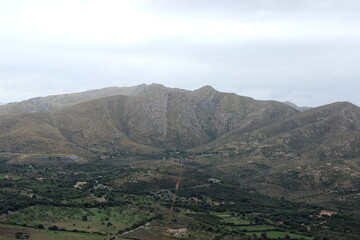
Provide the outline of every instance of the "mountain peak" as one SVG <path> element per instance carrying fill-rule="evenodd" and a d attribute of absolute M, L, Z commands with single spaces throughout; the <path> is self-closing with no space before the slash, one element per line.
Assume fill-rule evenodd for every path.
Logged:
<path fill-rule="evenodd" d="M 209 85 L 205 85 L 207 86 L 204 86 L 198 89 L 194 90 L 194 92 L 205 93 L 210 93 L 219 92 L 211 86 Z"/>
<path fill-rule="evenodd" d="M 158 90 L 167 89 L 167 87 L 163 86 L 165 85 L 155 83 L 151 83 L 153 84 L 145 85 L 147 87 L 144 87 L 148 89 L 155 90 L 153 89 Z"/>
<path fill-rule="evenodd" d="M 352 103 L 345 101 L 341 101 L 343 102 L 336 102 L 329 104 L 321 106 L 317 108 L 314 109 L 318 109 L 327 110 L 334 112 L 336 112 L 343 111 L 348 109 L 350 110 L 354 110 L 358 111 L 359 109 L 360 108 L 356 105 Z"/>
<path fill-rule="evenodd" d="M 358 107 L 358 106 L 350 102 L 346 101 L 342 101 L 340 102 L 336 102 L 332 104 L 337 105 L 345 107 Z"/>

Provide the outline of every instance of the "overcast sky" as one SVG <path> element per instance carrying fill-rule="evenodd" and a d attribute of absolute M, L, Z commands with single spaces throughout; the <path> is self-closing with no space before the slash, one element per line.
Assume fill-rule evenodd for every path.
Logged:
<path fill-rule="evenodd" d="M 337 101 L 350 101 L 360 106 L 360 0 L 354 0 L 137 0 L 0 0 L 0 102 L 18 101 L 38 96 L 74 92 L 112 86 L 131 86 L 143 83 L 160 83 L 170 87 L 195 89 L 208 84 L 221 91 L 233 92 L 259 99 L 271 99 L 281 101 L 291 101 L 301 106 L 317 106 Z"/>

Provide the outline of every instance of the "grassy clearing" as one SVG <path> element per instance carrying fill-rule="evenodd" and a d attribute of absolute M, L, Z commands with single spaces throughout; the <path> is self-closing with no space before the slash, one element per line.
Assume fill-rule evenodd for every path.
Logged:
<path fill-rule="evenodd" d="M 221 222 L 224 223 L 231 223 L 237 225 L 243 225 L 250 224 L 251 222 L 250 220 L 244 219 L 240 217 L 226 217 L 222 218 Z"/>
<path fill-rule="evenodd" d="M 302 235 L 290 233 L 283 232 L 277 231 L 267 231 L 266 234 L 267 238 L 274 239 L 283 238 L 287 235 L 292 239 L 301 239 L 310 240 L 314 238 Z M 251 235 L 251 236 L 255 234 L 257 237 L 261 237 L 262 232 L 245 232 L 246 235 Z"/>
<path fill-rule="evenodd" d="M 224 212 L 210 212 L 210 214 L 221 218 L 221 222 L 227 224 L 225 223 L 229 223 L 237 225 L 246 225 L 251 223 L 251 221 L 247 219 L 246 218 L 246 217 L 235 216 L 231 216 L 234 215 L 232 213 Z"/>
<path fill-rule="evenodd" d="M 17 224 L 30 224 L 34 226 L 41 224 L 47 227 L 55 226 L 69 230 L 94 231 L 98 232 L 115 234 L 119 231 L 150 219 L 154 216 L 154 214 L 135 206 L 121 207 L 93 208 L 74 208 L 64 207 L 42 206 L 34 206 L 21 210 L 20 210 L 9 216 L 7 220 Z"/>
<path fill-rule="evenodd" d="M 95 234 L 77 233 L 74 232 L 58 231 L 42 230 L 19 226 L 14 225 L 0 224 L 0 235 L 2 240 L 15 239 L 16 237 L 16 233 L 20 232 L 28 234 L 32 238 L 30 239 L 41 240 L 55 239 L 58 240 L 101 240 L 106 239 L 109 237 Z"/>
<path fill-rule="evenodd" d="M 16 175 L 12 174 L 8 174 L 2 173 L 0 175 L 0 179 L 7 179 L 18 180 L 22 178 L 23 177 Z"/>
<path fill-rule="evenodd" d="M 268 225 L 252 225 L 248 226 L 227 226 L 225 227 L 229 230 L 236 230 L 245 231 L 243 230 L 250 231 L 265 231 L 274 230 L 276 227 Z"/>
<path fill-rule="evenodd" d="M 46 230 L 44 231 L 39 231 L 32 234 L 30 235 L 34 238 L 32 239 L 45 240 L 49 239 L 66 240 L 75 240 L 79 239 L 90 240 L 98 240 L 107 239 L 107 237 L 106 236 L 96 235 L 81 233 L 77 233 L 58 231 L 52 231 Z"/>
<path fill-rule="evenodd" d="M 222 217 L 230 217 L 231 215 L 231 213 L 229 212 L 217 212 L 211 211 L 210 214 L 215 216 Z"/>

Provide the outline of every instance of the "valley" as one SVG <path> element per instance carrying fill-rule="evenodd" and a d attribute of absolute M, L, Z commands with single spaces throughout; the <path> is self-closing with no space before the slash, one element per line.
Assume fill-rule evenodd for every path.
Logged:
<path fill-rule="evenodd" d="M 123 158 L 115 158 L 89 163 L 32 164 L 28 165 L 2 162 L 1 185 L 1 206 L 2 214 L 0 220 L 3 224 L 0 229 L 5 229 L 10 240 L 18 231 L 29 234 L 37 239 L 45 239 L 50 234 L 58 234 L 58 239 L 82 239 L 74 233 L 90 234 L 88 239 L 109 239 L 114 236 L 118 239 L 255 239 L 266 237 L 270 239 L 324 239 L 357 239 L 359 235 L 358 228 L 360 221 L 358 214 L 360 210 L 356 202 L 317 204 L 289 201 L 284 198 L 272 197 L 259 193 L 254 189 L 244 187 L 224 178 L 214 178 L 213 174 L 203 168 L 198 168 L 196 161 L 183 163 L 173 153 L 167 156 L 174 160 L 132 158 L 130 163 Z M 180 237 L 167 233 L 167 229 L 180 229 L 185 227 L 188 232 Z M 324 210 L 334 212 L 334 216 L 320 215 Z M 347 193 L 334 193 L 346 197 Z M 350 194 L 359 194 L 358 190 Z M 10 229 L 22 229 L 14 232 Z"/>
<path fill-rule="evenodd" d="M 141 240 L 188 239 L 360 239 L 360 157 L 360 107 L 347 102 L 340 102 L 314 108 L 296 108 L 277 101 L 260 101 L 230 93 L 219 92 L 209 86 L 192 91 L 168 88 L 159 84 L 143 85 L 127 88 L 109 88 L 80 93 L 45 97 L 0 106 L 0 236 L 6 239 L 135 239 Z"/>

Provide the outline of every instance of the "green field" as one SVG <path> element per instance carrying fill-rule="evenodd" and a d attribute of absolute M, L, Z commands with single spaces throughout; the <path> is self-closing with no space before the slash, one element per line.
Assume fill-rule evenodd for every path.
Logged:
<path fill-rule="evenodd" d="M 145 210 L 140 210 L 137 206 L 119 207 L 95 208 L 75 208 L 65 207 L 43 206 L 33 206 L 16 212 L 8 217 L 8 221 L 19 224 L 24 224 L 36 226 L 41 224 L 45 227 L 49 227 L 54 226 L 68 230 L 92 231 L 97 232 L 114 234 L 120 231 L 130 227 L 135 224 L 141 223 L 151 219 L 155 215 Z"/>
<path fill-rule="evenodd" d="M 223 218 L 221 222 L 226 223 L 231 223 L 237 225 L 243 225 L 250 224 L 250 221 L 249 220 L 237 217 L 226 217 L 228 218 Z"/>
<path fill-rule="evenodd" d="M 251 231 L 267 231 L 276 229 L 276 227 L 268 225 L 250 225 L 248 226 L 226 226 L 226 228 L 230 230 Z"/>
<path fill-rule="evenodd" d="M 4 224 L 0 224 L 0 232 L 1 240 L 9 240 L 16 239 L 16 233 L 23 233 L 27 234 L 34 240 L 47 240 L 51 239 L 62 240 L 99 240 L 108 239 L 108 237 L 95 234 L 78 233 L 74 232 L 59 231 L 43 230 L 26 227 Z"/>
<path fill-rule="evenodd" d="M 283 232 L 277 231 L 267 231 L 266 234 L 267 238 L 273 239 L 277 239 L 279 238 L 284 239 L 286 236 L 287 235 L 292 239 L 301 239 L 310 240 L 314 238 L 302 235 L 290 233 Z M 261 237 L 262 232 L 246 232 L 246 235 L 253 236 L 254 234 L 258 237 Z"/>

